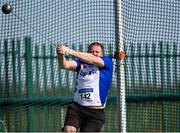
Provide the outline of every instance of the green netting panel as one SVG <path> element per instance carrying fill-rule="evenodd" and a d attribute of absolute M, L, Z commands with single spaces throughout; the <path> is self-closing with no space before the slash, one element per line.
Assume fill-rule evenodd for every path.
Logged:
<path fill-rule="evenodd" d="M 0 11 L 0 64 L 0 129 L 14 132 L 23 131 L 27 132 L 30 131 L 55 131 L 60 132 L 64 121 L 66 108 L 72 100 L 76 77 L 75 73 L 63 70 L 58 67 L 54 44 L 62 43 L 75 50 L 86 51 L 88 44 L 94 41 L 98 41 L 104 44 L 105 48 L 105 53 L 113 58 L 114 66 L 113 82 L 112 82 L 105 115 L 106 121 L 102 131 L 121 131 L 121 124 L 123 124 L 119 115 L 119 103 L 121 97 L 119 93 L 121 77 L 117 77 L 119 70 L 118 58 L 114 58 L 114 52 L 118 49 L 117 43 L 119 38 L 121 38 L 120 43 L 124 44 L 124 49 L 126 53 L 126 58 L 124 64 L 125 72 L 126 110 L 126 127 L 127 131 L 148 132 L 154 131 L 163 132 L 180 132 L 180 126 L 180 51 L 179 39 L 180 11 L 180 1 L 176 0 L 151 0 L 147 1 L 141 0 L 127 0 L 121 1 L 122 5 L 117 7 L 117 0 L 33 0 L 0 0 L 1 8 L 5 3 L 9 3 L 13 8 L 12 13 L 8 14 L 4 14 Z M 117 16 L 117 11 L 121 9 L 123 16 Z M 117 31 L 123 29 L 121 36 Z M 118 22 L 122 22 L 122 25 L 118 25 Z M 72 57 L 67 58 L 72 59 Z"/>
<path fill-rule="evenodd" d="M 125 66 L 125 77 L 126 91 L 127 127 L 127 131 L 147 132 L 151 131 L 158 132 L 180 132 L 180 118 L 179 114 L 180 110 L 179 102 L 180 98 L 180 53 L 179 36 L 180 38 L 179 30 L 180 20 L 179 16 L 180 10 L 179 11 L 180 1 L 162 0 L 152 0 L 148 1 L 138 0 L 124 0 L 122 9 L 123 15 L 123 40 L 125 48 L 126 55 Z"/>

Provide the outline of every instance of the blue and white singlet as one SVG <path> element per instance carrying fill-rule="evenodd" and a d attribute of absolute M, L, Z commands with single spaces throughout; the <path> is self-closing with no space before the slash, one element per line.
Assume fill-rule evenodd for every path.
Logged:
<path fill-rule="evenodd" d="M 102 56 L 104 57 L 101 57 L 104 62 L 104 67 L 101 68 L 94 65 L 85 63 L 79 60 L 76 61 L 77 65 L 77 70 L 76 68 L 77 73 L 76 84 L 76 88 L 74 96 L 74 101 L 83 106 L 101 106 L 105 107 L 109 89 L 111 83 L 113 70 L 113 65 L 112 60 L 111 58 L 107 56 Z"/>

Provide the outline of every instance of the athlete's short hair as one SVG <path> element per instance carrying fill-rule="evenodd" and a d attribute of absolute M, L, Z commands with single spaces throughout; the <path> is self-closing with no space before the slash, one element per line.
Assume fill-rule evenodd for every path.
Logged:
<path fill-rule="evenodd" d="M 95 42 L 91 43 L 88 47 L 88 52 L 90 52 L 92 47 L 95 46 L 100 46 L 102 50 L 103 56 L 104 54 L 104 47 L 101 43 L 97 42 Z"/>

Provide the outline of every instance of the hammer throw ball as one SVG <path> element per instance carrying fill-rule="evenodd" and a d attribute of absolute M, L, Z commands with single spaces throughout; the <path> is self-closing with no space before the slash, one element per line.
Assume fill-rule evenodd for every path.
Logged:
<path fill-rule="evenodd" d="M 2 12 L 5 14 L 10 14 L 12 11 L 12 6 L 9 4 L 4 4 L 2 7 Z"/>

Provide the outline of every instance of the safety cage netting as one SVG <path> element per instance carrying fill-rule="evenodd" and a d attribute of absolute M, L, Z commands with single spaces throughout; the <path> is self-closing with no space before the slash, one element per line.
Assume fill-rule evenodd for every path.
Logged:
<path fill-rule="evenodd" d="M 72 49 L 79 51 L 86 52 L 89 44 L 95 41 L 101 42 L 105 48 L 105 54 L 110 56 L 114 62 L 113 78 L 105 111 L 105 123 L 102 129 L 103 132 L 114 131 L 132 131 L 143 132 L 147 131 L 168 132 L 180 132 L 180 45 L 180 36 L 179 32 L 180 18 L 180 1 L 176 0 L 150 0 L 148 1 L 142 0 L 54 0 L 0 0 L 1 9 L 6 4 L 10 5 L 12 9 L 9 13 L 0 12 L 0 23 L 1 27 L 0 32 L 0 128 L 10 132 L 25 131 L 61 131 L 66 113 L 66 107 L 72 102 L 75 84 L 76 73 L 64 70 L 59 67 L 55 47 L 56 44 L 63 44 Z M 126 56 L 124 60 L 120 60 L 116 54 L 120 49 L 124 51 Z M 125 98 L 124 100 L 121 92 L 125 92 Z M 68 56 L 70 60 L 74 57 Z"/>

